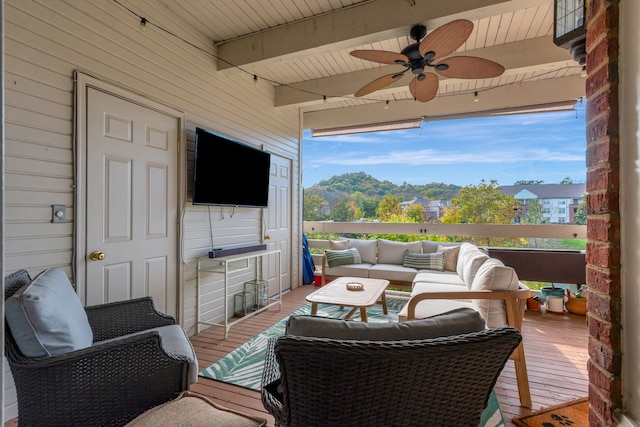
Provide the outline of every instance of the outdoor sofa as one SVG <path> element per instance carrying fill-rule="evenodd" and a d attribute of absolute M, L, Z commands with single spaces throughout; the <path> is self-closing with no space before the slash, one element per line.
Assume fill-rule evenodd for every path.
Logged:
<path fill-rule="evenodd" d="M 330 249 L 325 251 L 322 263 L 322 283 L 337 277 L 365 277 L 390 280 L 390 287 L 410 287 L 409 301 L 399 313 L 399 321 L 428 317 L 464 307 L 472 308 L 480 313 L 489 329 L 506 325 L 522 330 L 526 301 L 531 291 L 520 281 L 514 269 L 503 264 L 500 260 L 489 257 L 485 251 L 470 243 L 448 244 L 426 240 L 411 242 L 396 242 L 383 239 L 373 240 L 345 239 L 330 242 Z M 515 365 L 521 404 L 530 408 L 531 402 L 524 351 L 521 343 L 512 355 Z"/>

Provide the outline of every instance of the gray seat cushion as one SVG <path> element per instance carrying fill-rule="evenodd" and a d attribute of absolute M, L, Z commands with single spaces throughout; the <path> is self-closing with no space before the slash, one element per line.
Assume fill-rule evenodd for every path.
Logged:
<path fill-rule="evenodd" d="M 325 275 L 342 276 L 368 277 L 368 272 L 372 265 L 367 263 L 362 263 L 360 264 L 355 264 L 343 265 L 331 268 L 325 268 Z"/>
<path fill-rule="evenodd" d="M 391 341 L 426 339 L 481 331 L 485 329 L 485 322 L 477 311 L 469 308 L 463 308 L 445 313 L 437 316 L 398 323 L 367 323 L 337 319 L 302 315 L 290 317 L 287 322 L 285 335 L 289 335 L 346 340 Z"/>
<path fill-rule="evenodd" d="M 368 274 L 369 279 L 370 278 L 392 280 L 399 281 L 412 282 L 418 270 L 410 267 L 404 267 L 401 263 L 400 265 L 390 264 L 375 264 L 369 269 Z"/>
<path fill-rule="evenodd" d="M 13 295 L 5 301 L 5 316 L 15 340 L 21 352 L 28 357 L 44 357 L 53 356 L 85 348 L 91 346 L 93 341 L 93 334 L 85 311 L 77 295 L 65 273 L 60 268 L 52 268 L 42 272 L 29 284 L 24 286 Z"/>

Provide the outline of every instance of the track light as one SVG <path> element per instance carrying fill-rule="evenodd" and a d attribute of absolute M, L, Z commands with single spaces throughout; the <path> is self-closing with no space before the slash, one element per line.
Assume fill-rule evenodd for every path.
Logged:
<path fill-rule="evenodd" d="M 258 76 L 254 74 L 253 77 L 253 84 L 256 85 L 258 84 Z"/>
<path fill-rule="evenodd" d="M 389 100 L 386 100 L 385 103 L 384 109 L 387 110 L 389 109 Z"/>
<path fill-rule="evenodd" d="M 327 96 L 325 95 L 323 95 L 323 103 L 327 104 L 325 103 L 327 103 Z"/>
<path fill-rule="evenodd" d="M 479 102 L 478 91 L 475 91 L 474 94 L 474 102 Z"/>
<path fill-rule="evenodd" d="M 141 30 L 144 31 L 146 30 L 146 26 L 147 22 L 148 22 L 146 18 L 142 17 L 140 20 L 140 24 L 139 25 Z"/>

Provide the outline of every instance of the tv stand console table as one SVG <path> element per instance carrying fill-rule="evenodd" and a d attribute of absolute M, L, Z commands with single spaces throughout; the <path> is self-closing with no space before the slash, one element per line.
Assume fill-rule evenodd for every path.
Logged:
<path fill-rule="evenodd" d="M 202 257 L 197 259 L 196 308 L 196 321 L 197 333 L 200 333 L 200 325 L 215 326 L 220 326 L 224 327 L 224 335 L 226 340 L 229 329 L 234 325 L 277 304 L 282 308 L 281 250 L 262 250 L 258 251 L 216 258 Z M 233 321 L 229 321 L 229 274 L 249 268 L 249 260 L 255 259 L 255 279 L 258 280 L 258 275 L 262 270 L 262 261 L 265 256 L 276 256 L 278 288 L 278 293 L 274 296 L 268 297 L 265 305 Z M 223 274 L 224 282 L 224 321 L 221 323 L 213 323 L 201 321 L 200 302 L 201 294 L 200 289 L 202 285 L 201 276 L 201 272 L 218 273 Z"/>

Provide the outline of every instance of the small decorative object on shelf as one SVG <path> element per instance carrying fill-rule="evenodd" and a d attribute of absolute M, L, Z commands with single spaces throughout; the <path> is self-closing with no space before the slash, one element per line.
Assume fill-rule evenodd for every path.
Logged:
<path fill-rule="evenodd" d="M 243 317 L 248 314 L 256 310 L 255 303 L 254 294 L 246 291 L 235 294 L 234 299 L 234 313 L 235 317 Z"/>
<path fill-rule="evenodd" d="M 347 282 L 346 285 L 347 290 L 354 291 L 360 291 L 364 290 L 364 286 L 362 283 L 358 282 Z"/>
<path fill-rule="evenodd" d="M 253 301 L 256 309 L 266 306 L 268 302 L 268 285 L 266 280 L 252 280 L 244 283 L 244 289 L 245 293 L 252 293 L 254 297 Z"/>

